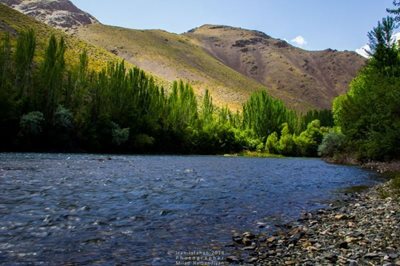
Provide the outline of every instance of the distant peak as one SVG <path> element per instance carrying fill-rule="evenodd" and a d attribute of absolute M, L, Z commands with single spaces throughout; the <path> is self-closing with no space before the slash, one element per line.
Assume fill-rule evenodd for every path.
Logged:
<path fill-rule="evenodd" d="M 49 25 L 67 31 L 71 31 L 78 27 L 90 24 L 99 23 L 96 18 L 81 10 L 68 0 L 0 0 L 0 2 L 13 8 L 23 13 Z"/>
<path fill-rule="evenodd" d="M 209 29 L 217 29 L 226 28 L 230 28 L 229 26 L 221 25 L 220 25 L 205 24 L 200 26 L 189 30 L 188 33 L 194 33 L 200 30 Z"/>
<path fill-rule="evenodd" d="M 249 33 L 254 36 L 263 38 L 268 39 L 272 38 L 271 37 L 263 32 L 255 30 L 244 29 L 244 28 L 230 26 L 224 25 L 204 24 L 204 25 L 194 28 L 188 31 L 188 33 L 194 33 L 207 32 L 211 33 L 215 32 L 216 33 L 221 30 L 226 31 L 239 32 L 237 33 L 244 32 Z"/>

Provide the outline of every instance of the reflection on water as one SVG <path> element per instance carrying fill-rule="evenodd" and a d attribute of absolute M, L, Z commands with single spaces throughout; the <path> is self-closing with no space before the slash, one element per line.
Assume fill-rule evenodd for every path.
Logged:
<path fill-rule="evenodd" d="M 176 251 L 207 250 L 229 243 L 232 230 L 256 230 L 260 224 L 266 225 L 262 230 L 271 230 L 270 226 L 297 217 L 303 211 L 323 207 L 324 202 L 338 196 L 334 191 L 345 187 L 372 184 L 376 182 L 370 173 L 354 167 L 329 165 L 317 159 L 281 159 L 229 158 L 213 156 L 115 156 L 56 154 L 10 154 L 0 154 L 0 262 L 6 263 L 63 264 L 73 263 L 82 264 L 112 264 L 123 263 L 141 265 L 164 265 L 174 263 Z"/>

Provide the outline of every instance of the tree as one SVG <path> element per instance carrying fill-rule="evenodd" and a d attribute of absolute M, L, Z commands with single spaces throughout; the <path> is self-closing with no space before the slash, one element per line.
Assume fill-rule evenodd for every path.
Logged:
<path fill-rule="evenodd" d="M 393 6 L 395 7 L 391 8 L 388 8 L 386 9 L 388 13 L 393 14 L 391 15 L 395 15 L 395 20 L 396 22 L 400 22 L 400 0 L 393 0 Z"/>
<path fill-rule="evenodd" d="M 369 34 L 372 50 L 372 57 L 367 65 L 351 83 L 348 93 L 335 99 L 333 108 L 335 123 L 339 126 L 346 137 L 346 141 L 357 154 L 360 159 L 373 159 L 384 160 L 390 158 L 397 158 L 400 153 L 400 112 L 399 108 L 400 104 L 400 61 L 398 45 L 393 41 L 394 23 L 394 19 L 389 17 L 383 19 Z M 395 0 L 395 5 L 399 6 L 400 2 Z"/>
<path fill-rule="evenodd" d="M 214 111 L 214 107 L 211 96 L 208 90 L 206 90 L 204 95 L 203 98 L 202 106 L 200 114 L 201 120 L 202 118 L 203 123 L 209 123 L 212 121 L 213 117 L 212 118 Z"/>
<path fill-rule="evenodd" d="M 53 116 L 58 106 L 63 87 L 65 64 L 64 54 L 66 49 L 64 39 L 62 38 L 57 42 L 56 36 L 52 35 L 49 40 L 48 46 L 45 55 L 43 63 L 41 65 L 40 69 L 41 87 L 39 93 L 36 94 L 37 99 L 36 104 L 36 109 L 41 108 L 46 118 L 51 122 L 53 121 Z"/>
<path fill-rule="evenodd" d="M 345 95 L 335 100 L 334 109 L 335 117 L 335 121 L 341 128 L 347 139 L 352 143 L 360 158 L 373 159 L 384 159 L 388 157 L 396 158 L 400 153 L 400 112 L 399 108 L 400 104 L 400 79 L 397 77 L 388 77 L 375 69 L 371 64 L 361 72 L 361 74 L 351 83 L 349 92 Z"/>
<path fill-rule="evenodd" d="M 290 131 L 289 127 L 287 123 L 284 123 L 282 127 L 281 136 L 279 140 L 278 147 L 277 147 L 280 154 L 287 155 L 294 155 L 295 151 L 295 144 L 293 139 L 293 135 L 290 132 Z"/>
<path fill-rule="evenodd" d="M 21 32 L 17 40 L 15 55 L 15 70 L 16 68 L 15 85 L 17 93 L 16 96 L 21 105 L 22 113 L 32 108 L 33 103 L 32 102 L 34 92 L 32 91 L 33 83 L 32 77 L 33 73 L 33 60 L 35 52 L 36 46 L 36 40 L 34 31 L 32 29 L 30 30 Z"/>
<path fill-rule="evenodd" d="M 325 135 L 321 143 L 318 148 L 318 154 L 323 157 L 332 157 L 339 153 L 344 152 L 344 147 L 346 139 L 345 135 L 340 132 L 333 130 L 330 131 L 330 132 Z"/>
<path fill-rule="evenodd" d="M 243 106 L 243 113 L 233 112 L 226 107 L 217 108 L 213 103 L 210 93 L 206 90 L 200 106 L 192 87 L 182 81 L 173 83 L 169 93 L 165 92 L 164 88 L 157 85 L 154 79 L 138 68 L 127 69 L 124 62 L 110 62 L 108 66 L 97 72 L 90 70 L 89 58 L 85 50 L 80 56 L 79 64 L 72 64 L 64 59 L 66 48 L 64 40 L 51 36 L 45 51 L 39 51 L 40 57 L 36 55 L 36 39 L 33 31 L 25 31 L 20 33 L 16 43 L 7 34 L 0 45 L 0 134 L 1 147 L 10 147 L 44 149 L 75 149 L 99 152 L 171 152 L 216 154 L 242 151 L 243 149 L 263 151 L 266 138 L 270 152 L 287 154 L 291 154 L 294 148 L 292 132 L 296 132 L 299 121 L 297 114 L 287 108 L 282 102 L 271 97 L 264 91 L 253 94 Z M 310 116 L 324 117 L 316 112 Z M 35 61 L 38 57 L 43 59 Z"/>
<path fill-rule="evenodd" d="M 14 79 L 14 75 L 12 57 L 12 48 L 9 34 L 5 34 L 0 44 L 0 149 L 9 148 L 12 144 L 18 131 L 18 123 L 17 106 L 15 102 L 15 94 L 13 86 Z"/>
<path fill-rule="evenodd" d="M 0 46 L 0 130 L 2 125 L 6 125 L 8 121 L 12 120 L 14 116 L 15 109 L 13 100 L 14 96 L 12 82 L 13 73 L 12 70 L 13 69 L 12 62 L 12 54 L 10 38 L 9 34 L 6 34 L 4 37 Z M 4 132 L 4 129 L 0 131 Z"/>
<path fill-rule="evenodd" d="M 298 151 L 299 155 L 308 156 L 317 156 L 318 154 L 318 147 L 322 141 L 323 137 L 323 133 L 321 130 L 320 124 L 319 120 L 315 120 L 308 124 L 308 125 L 306 130 L 302 132 L 299 136 L 294 136 L 294 141 L 298 149 Z"/>
<path fill-rule="evenodd" d="M 373 30 L 368 33 L 369 41 L 370 41 L 369 45 L 371 49 L 370 55 L 372 56 L 371 65 L 372 63 L 377 70 L 388 76 L 395 76 L 399 74 L 399 70 L 400 62 L 398 54 L 398 49 L 395 41 L 393 37 L 395 26 L 394 18 L 388 17 L 383 18 Z"/>
<path fill-rule="evenodd" d="M 278 146 L 279 145 L 278 140 L 278 134 L 275 132 L 274 132 L 268 136 L 266 143 L 266 151 L 271 154 L 277 154 L 279 153 Z"/>
<path fill-rule="evenodd" d="M 334 122 L 333 115 L 331 110 L 311 110 L 301 117 L 301 121 L 300 130 L 304 130 L 306 129 L 308 124 L 313 121 L 315 120 L 319 120 L 321 124 L 321 126 L 328 127 L 332 127 L 334 126 Z"/>
<path fill-rule="evenodd" d="M 263 91 L 257 92 L 251 95 L 249 100 L 243 105 L 243 121 L 244 127 L 254 130 L 257 136 L 265 140 L 272 132 L 276 132 L 280 131 L 281 125 L 286 122 L 292 130 L 297 126 L 297 118 L 296 114 L 292 111 L 286 108 L 282 101 L 275 99 L 268 95 L 264 89 Z"/>

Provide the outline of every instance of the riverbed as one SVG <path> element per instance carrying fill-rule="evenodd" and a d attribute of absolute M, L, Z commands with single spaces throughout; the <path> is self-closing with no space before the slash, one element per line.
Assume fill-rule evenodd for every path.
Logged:
<path fill-rule="evenodd" d="M 174 264 L 178 252 L 222 250 L 231 240 L 232 231 L 273 231 L 276 224 L 282 224 L 297 218 L 302 213 L 326 207 L 329 202 L 341 197 L 341 190 L 355 186 L 371 186 L 379 182 L 374 173 L 355 167 L 331 165 L 318 159 L 300 158 L 254 158 L 211 156 L 129 156 L 68 154 L 2 153 L 0 157 L 0 263 L 62 264 L 98 264 L 165 265 Z"/>

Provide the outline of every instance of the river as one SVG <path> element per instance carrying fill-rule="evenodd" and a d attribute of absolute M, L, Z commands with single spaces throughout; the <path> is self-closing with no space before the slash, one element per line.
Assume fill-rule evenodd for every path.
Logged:
<path fill-rule="evenodd" d="M 325 207 L 328 202 L 340 197 L 339 190 L 353 186 L 374 184 L 378 182 L 374 174 L 356 167 L 330 165 L 318 159 L 295 158 L 271 159 L 212 156 L 129 156 L 68 154 L 0 153 L 0 264 L 26 263 L 48 265 L 84 264 L 111 265 L 117 264 L 144 265 L 174 265 L 176 252 L 205 251 L 222 248 L 230 242 L 232 231 L 272 231 L 274 225 L 296 219 L 303 212 Z"/>

